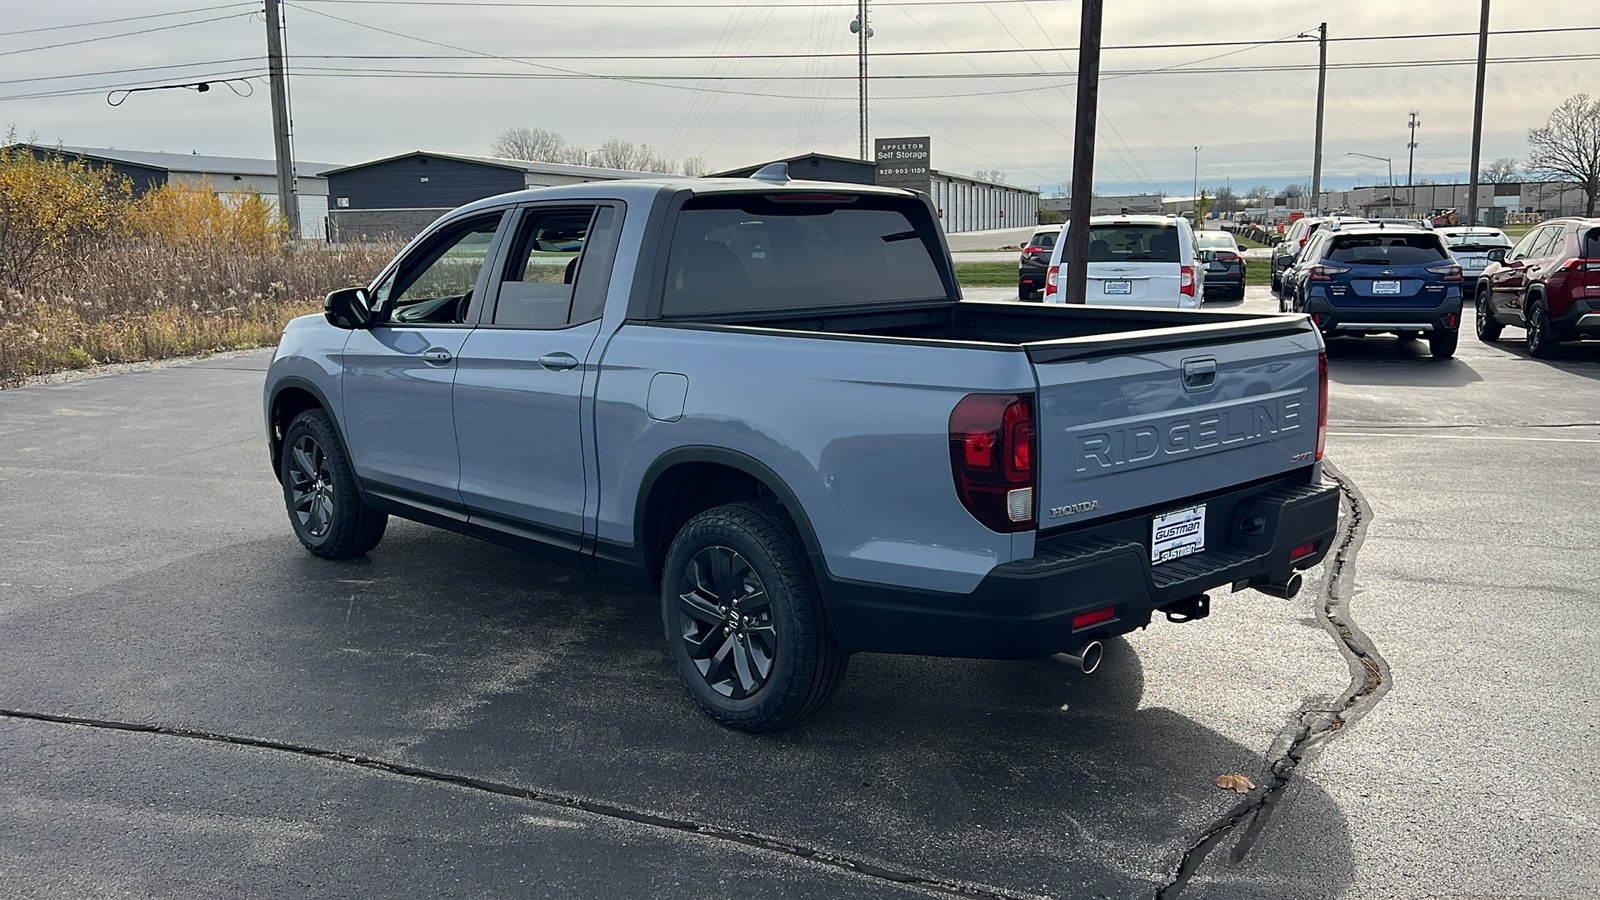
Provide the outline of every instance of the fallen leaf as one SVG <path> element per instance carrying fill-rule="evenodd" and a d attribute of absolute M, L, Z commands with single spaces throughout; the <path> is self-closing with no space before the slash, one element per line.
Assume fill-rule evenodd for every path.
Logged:
<path fill-rule="evenodd" d="M 1247 777 L 1241 774 L 1223 774 L 1216 779 L 1216 783 L 1219 788 L 1230 789 L 1242 794 L 1250 791 L 1255 787 L 1254 783 Z"/>

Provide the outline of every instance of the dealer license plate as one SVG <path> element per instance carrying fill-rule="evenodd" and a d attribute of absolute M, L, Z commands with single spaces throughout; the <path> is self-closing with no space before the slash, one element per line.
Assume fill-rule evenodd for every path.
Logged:
<path fill-rule="evenodd" d="M 1201 504 L 1194 506 L 1154 516 L 1152 522 L 1152 563 L 1158 564 L 1204 550 L 1206 505 Z"/>
<path fill-rule="evenodd" d="M 1106 281 L 1103 285 L 1103 294 L 1110 295 L 1116 294 L 1123 295 L 1131 294 L 1131 281 L 1121 280 L 1119 281 Z"/>
<path fill-rule="evenodd" d="M 1372 284 L 1372 293 L 1375 295 L 1397 295 L 1401 293 L 1401 285 L 1399 281 L 1395 280 L 1389 281 L 1374 281 Z"/>

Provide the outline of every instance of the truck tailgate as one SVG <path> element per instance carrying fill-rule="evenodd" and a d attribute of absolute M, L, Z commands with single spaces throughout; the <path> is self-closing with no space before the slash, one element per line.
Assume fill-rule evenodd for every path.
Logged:
<path fill-rule="evenodd" d="M 1038 384 L 1039 526 L 1044 529 L 1142 509 L 1158 516 L 1185 508 L 1184 499 L 1312 465 L 1317 445 L 1320 337 L 1296 321 L 1280 319 L 1254 327 L 1191 326 L 1147 332 L 1155 341 L 1128 334 L 1102 348 L 1029 345 Z M 1182 525 L 1183 516 L 1152 523 Z"/>

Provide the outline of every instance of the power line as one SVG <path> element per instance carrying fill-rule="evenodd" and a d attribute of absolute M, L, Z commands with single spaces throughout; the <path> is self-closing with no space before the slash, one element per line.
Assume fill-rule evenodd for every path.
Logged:
<path fill-rule="evenodd" d="M 702 2 L 678 2 L 656 3 L 634 2 L 587 2 L 583 0 L 509 0 L 503 3 L 490 0 L 370 0 L 302 0 L 306 2 L 329 4 L 366 5 L 533 8 L 577 8 L 589 11 L 600 9 L 642 9 L 739 8 L 740 0 L 720 3 Z M 879 0 L 873 4 L 878 7 L 920 6 L 925 7 L 980 5 L 990 3 L 1023 4 L 1053 2 L 1053 0 Z M 768 4 L 773 9 L 801 9 L 826 8 L 847 11 L 850 4 L 837 2 L 794 2 Z"/>
<path fill-rule="evenodd" d="M 144 20 L 247 6 L 255 7 L 255 3 L 241 2 L 211 6 L 103 20 L 66 24 L 0 32 L 1 37 L 44 32 Z"/>
<path fill-rule="evenodd" d="M 258 61 L 262 58 L 258 56 L 250 56 L 227 59 L 210 60 L 188 63 L 179 63 L 61 75 L 37 76 L 22 78 L 0 80 L 0 85 L 15 84 L 44 81 L 96 77 L 189 68 L 202 66 L 219 65 Z"/>
<path fill-rule="evenodd" d="M 172 24 L 134 31 L 94 37 L 48 45 L 4 51 L 0 51 L 0 57 L 80 45 L 90 43 L 165 31 L 256 15 L 254 11 L 250 11 L 188 22 Z"/>

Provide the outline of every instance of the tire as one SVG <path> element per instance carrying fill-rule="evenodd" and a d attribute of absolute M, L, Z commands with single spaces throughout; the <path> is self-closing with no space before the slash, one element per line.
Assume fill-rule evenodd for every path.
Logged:
<path fill-rule="evenodd" d="M 1458 345 L 1459 337 L 1459 330 L 1436 330 L 1428 334 L 1428 343 L 1432 358 L 1439 360 L 1449 359 L 1454 355 Z"/>
<path fill-rule="evenodd" d="M 388 516 L 369 507 L 360 496 L 346 452 L 327 414 L 319 408 L 296 415 L 285 433 L 279 474 L 289 519 L 297 537 L 309 552 L 322 558 L 339 559 L 363 555 L 377 546 L 385 532 Z"/>
<path fill-rule="evenodd" d="M 1274 266 L 1274 269 L 1270 277 L 1270 282 L 1271 290 L 1276 293 L 1282 290 L 1282 281 Z"/>
<path fill-rule="evenodd" d="M 1475 332 L 1478 339 L 1485 343 L 1492 343 L 1498 340 L 1501 334 L 1503 325 L 1494 319 L 1489 300 L 1489 294 L 1487 290 L 1480 289 L 1476 294 L 1475 303 Z"/>
<path fill-rule="evenodd" d="M 1547 359 L 1556 355 L 1559 341 L 1550 328 L 1544 299 L 1536 299 L 1528 308 L 1527 319 L 1526 347 L 1530 355 L 1536 358 Z"/>
<path fill-rule="evenodd" d="M 738 503 L 717 507 L 694 516 L 679 530 L 668 551 L 661 579 L 663 621 L 670 652 L 688 692 L 706 713 L 725 726 L 753 733 L 778 732 L 821 707 L 842 684 L 848 657 L 828 632 L 819 595 L 805 553 L 782 509 L 766 503 Z"/>

